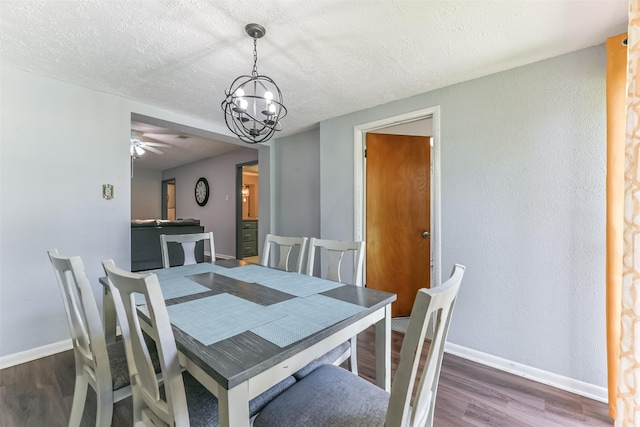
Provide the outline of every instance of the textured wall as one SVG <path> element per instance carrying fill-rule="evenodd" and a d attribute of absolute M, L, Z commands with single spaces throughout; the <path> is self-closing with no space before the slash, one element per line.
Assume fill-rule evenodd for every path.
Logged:
<path fill-rule="evenodd" d="M 130 125 L 132 112 L 194 127 L 220 134 L 221 129 L 210 123 L 118 97 L 72 85 L 8 67 L 2 66 L 0 72 L 0 91 L 2 95 L 2 108 L 0 112 L 0 238 L 0 358 L 69 339 L 70 335 L 61 297 L 45 251 L 57 247 L 62 255 L 81 255 L 100 308 L 102 291 L 97 279 L 105 274 L 100 261 L 111 258 L 122 268 L 130 267 Z M 102 198 L 102 184 L 114 184 L 115 198 L 109 201 Z"/>
<path fill-rule="evenodd" d="M 0 357 L 67 339 L 70 334 L 64 311 L 63 302 L 46 251 L 56 247 L 62 255 L 81 255 L 95 293 L 101 295 L 98 277 L 104 275 L 100 261 L 113 258 L 117 264 L 128 268 L 130 261 L 129 235 L 130 181 L 128 145 L 130 116 L 122 99 L 4 67 L 0 76 L 2 99 L 1 120 L 0 216 Z M 108 201 L 102 198 L 102 184 L 114 185 L 114 198 Z"/>
<path fill-rule="evenodd" d="M 131 219 L 142 219 L 161 218 L 162 190 L 162 172 L 158 171 L 139 168 L 134 168 L 134 175 L 131 181 Z"/>
<path fill-rule="evenodd" d="M 605 386 L 606 368 L 604 317 L 605 193 L 606 138 L 605 133 L 605 52 L 602 45 L 322 122 L 320 139 L 321 171 L 321 228 L 323 236 L 353 234 L 353 126 L 437 105 L 441 105 L 442 222 L 443 277 L 457 261 L 467 266 L 449 338 L 453 343 L 599 386 Z"/>
<path fill-rule="evenodd" d="M 320 175 L 319 152 L 319 128 L 310 131 L 279 139 L 273 143 L 271 150 L 273 154 L 273 161 L 271 171 L 273 175 L 273 208 L 274 222 L 273 235 L 319 237 L 320 233 Z"/>
<path fill-rule="evenodd" d="M 259 256 L 261 256 L 266 234 L 271 233 L 272 225 L 272 220 L 271 209 L 273 196 L 272 191 L 273 186 L 272 183 L 273 178 L 271 174 L 272 153 L 269 145 L 258 146 L 258 157 L 260 173 L 259 176 L 259 184 L 260 188 L 259 201 L 258 242 L 258 250 Z"/>
<path fill-rule="evenodd" d="M 275 187 L 274 194 L 275 234 L 289 236 L 299 236 L 318 237 L 320 232 L 320 175 L 319 154 L 319 129 L 309 131 L 276 140 L 271 149 L 274 154 L 272 169 Z"/>
<path fill-rule="evenodd" d="M 199 219 L 207 232 L 212 230 L 215 239 L 216 253 L 224 255 L 235 256 L 236 248 L 236 231 L 235 227 L 236 219 L 235 191 L 236 181 L 236 165 L 258 159 L 258 150 L 251 148 L 239 148 L 231 152 L 162 172 L 162 179 L 176 178 L 176 218 L 194 218 Z M 196 202 L 194 196 L 195 184 L 200 177 L 205 177 L 209 183 L 210 193 L 207 205 L 200 207 Z"/>

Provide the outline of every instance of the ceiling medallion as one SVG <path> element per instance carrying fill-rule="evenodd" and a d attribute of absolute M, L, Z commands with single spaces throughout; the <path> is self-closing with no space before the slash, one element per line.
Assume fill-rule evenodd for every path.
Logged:
<path fill-rule="evenodd" d="M 254 63 L 251 75 L 242 75 L 235 79 L 229 88 L 225 92 L 225 100 L 220 104 L 225 113 L 225 120 L 228 127 L 241 141 L 252 144 L 266 142 L 271 138 L 276 131 L 282 130 L 281 119 L 288 113 L 283 103 L 282 93 L 274 81 L 267 76 L 258 74 L 257 67 L 257 39 L 262 38 L 266 33 L 265 28 L 258 24 L 252 23 L 245 26 L 246 33 L 254 39 Z"/>

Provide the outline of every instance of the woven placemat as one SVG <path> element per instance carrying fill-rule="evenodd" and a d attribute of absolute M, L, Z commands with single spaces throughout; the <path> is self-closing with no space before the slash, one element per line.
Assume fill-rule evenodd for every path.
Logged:
<path fill-rule="evenodd" d="M 205 345 L 209 345 L 273 321 L 285 315 L 281 312 L 272 311 L 265 307 L 226 293 L 198 299 L 182 303 L 175 304 L 167 307 L 171 323 Z"/>
<path fill-rule="evenodd" d="M 250 330 L 265 339 L 281 347 L 285 347 L 297 341 L 356 314 L 364 309 L 365 307 L 341 301 L 321 295 L 314 295 L 304 298 L 297 298 L 269 306 L 268 309 L 284 315 L 271 322 Z"/>

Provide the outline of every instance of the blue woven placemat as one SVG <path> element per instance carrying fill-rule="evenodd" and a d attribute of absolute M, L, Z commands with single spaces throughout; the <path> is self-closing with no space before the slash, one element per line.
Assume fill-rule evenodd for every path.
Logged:
<path fill-rule="evenodd" d="M 210 289 L 185 277 L 168 278 L 164 278 L 160 280 L 160 286 L 164 300 L 196 294 L 210 291 Z M 134 294 L 135 302 L 138 305 L 145 304 L 144 296 L 140 294 Z"/>
<path fill-rule="evenodd" d="M 296 298 L 269 306 L 267 309 L 284 315 L 271 322 L 256 327 L 250 330 L 265 339 L 281 347 L 285 347 L 314 333 L 354 315 L 363 310 L 364 307 L 341 301 L 321 295 L 312 295 L 305 298 Z"/>
<path fill-rule="evenodd" d="M 252 283 L 256 283 L 288 294 L 300 297 L 305 297 L 327 291 L 344 285 L 343 283 L 335 282 L 311 276 L 293 273 L 267 267 L 254 265 L 225 269 L 216 271 L 216 273 L 238 280 Z"/>
<path fill-rule="evenodd" d="M 268 308 L 229 294 L 224 293 L 216 295 L 173 305 L 167 307 L 171 323 L 205 345 L 209 345 L 273 321 L 285 315 L 284 313 L 267 309 Z"/>

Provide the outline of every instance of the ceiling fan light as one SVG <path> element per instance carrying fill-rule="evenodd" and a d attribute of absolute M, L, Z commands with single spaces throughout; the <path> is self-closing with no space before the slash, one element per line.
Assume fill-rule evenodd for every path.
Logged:
<path fill-rule="evenodd" d="M 135 147 L 134 145 L 135 152 L 138 156 L 142 156 L 145 152 L 140 146 L 136 145 Z"/>

